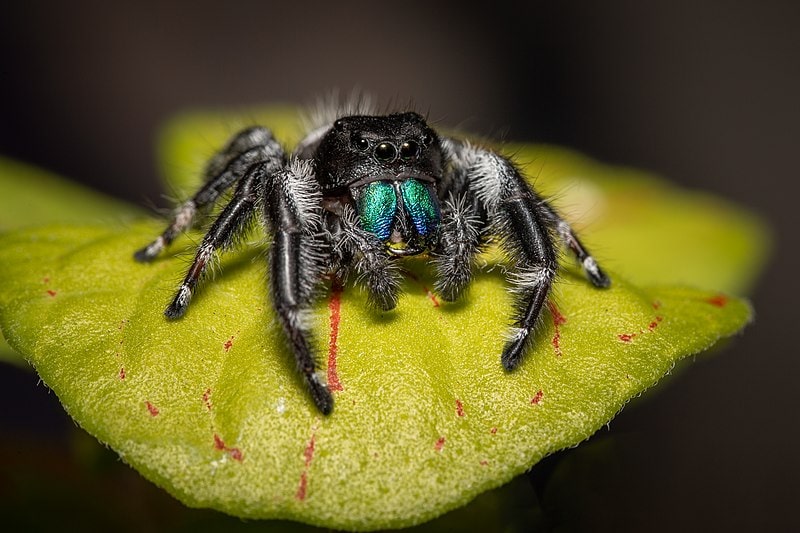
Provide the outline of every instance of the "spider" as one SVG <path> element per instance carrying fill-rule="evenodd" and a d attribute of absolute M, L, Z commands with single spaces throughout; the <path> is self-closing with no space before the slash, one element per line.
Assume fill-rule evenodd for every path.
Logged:
<path fill-rule="evenodd" d="M 517 368 L 530 344 L 557 270 L 557 238 L 576 256 L 593 286 L 607 288 L 611 282 L 560 215 L 526 183 L 516 165 L 496 152 L 436 132 L 419 113 L 403 112 L 384 115 L 362 112 L 336 115 L 311 130 L 292 153 L 286 153 L 267 127 L 252 127 L 239 132 L 207 165 L 204 184 L 191 199 L 178 207 L 164 233 L 133 255 L 140 262 L 151 261 L 195 220 L 198 211 L 212 207 L 227 189 L 236 186 L 230 199 L 208 229 L 183 280 L 164 313 L 170 320 L 184 316 L 196 287 L 216 253 L 230 248 L 254 219 L 260 215 L 272 240 L 269 250 L 269 289 L 273 306 L 290 349 L 317 409 L 325 415 L 333 410 L 333 397 L 319 373 L 311 340 L 309 310 L 326 278 L 344 279 L 353 270 L 366 289 L 371 306 L 387 312 L 396 306 L 402 277 L 399 258 L 427 252 L 436 275 L 435 290 L 446 302 L 458 299 L 470 284 L 477 255 L 491 238 L 497 238 L 511 260 L 507 278 L 516 297 L 511 329 L 499 359 L 507 371 Z"/>

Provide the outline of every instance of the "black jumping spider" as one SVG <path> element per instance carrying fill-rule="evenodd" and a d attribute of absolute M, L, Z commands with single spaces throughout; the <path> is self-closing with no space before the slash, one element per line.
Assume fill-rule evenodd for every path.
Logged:
<path fill-rule="evenodd" d="M 333 409 L 333 397 L 317 372 L 316 358 L 311 348 L 308 312 L 321 282 L 330 273 L 342 278 L 354 269 L 376 309 L 389 310 L 396 306 L 401 278 L 397 258 L 428 252 L 436 274 L 435 290 L 447 302 L 458 298 L 470 282 L 476 256 L 490 235 L 498 237 L 511 261 L 508 279 L 517 296 L 511 332 L 501 355 L 502 366 L 510 370 L 517 367 L 526 351 L 557 271 L 557 253 L 554 239 L 560 238 L 581 263 L 590 281 L 597 287 L 607 287 L 611 282 L 566 223 L 523 179 L 518 169 L 506 158 L 493 151 L 437 134 L 418 113 L 409 112 L 378 116 L 362 113 L 344 116 L 312 130 L 291 154 L 286 154 L 267 128 L 255 127 L 240 132 L 207 164 L 205 186 L 179 207 L 162 235 L 134 255 L 138 261 L 151 261 L 182 232 L 192 225 L 198 210 L 213 205 L 225 190 L 236 184 L 232 197 L 209 228 L 183 281 L 164 314 L 173 320 L 184 315 L 196 286 L 216 252 L 228 248 L 255 217 L 262 217 L 271 236 L 269 276 L 271 300 L 301 373 L 319 411 L 327 415 Z"/>

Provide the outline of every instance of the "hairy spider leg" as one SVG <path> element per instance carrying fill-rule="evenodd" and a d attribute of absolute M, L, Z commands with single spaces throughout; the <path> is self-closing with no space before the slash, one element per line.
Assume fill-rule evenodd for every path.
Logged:
<path fill-rule="evenodd" d="M 575 234 L 569 224 L 560 217 L 549 204 L 543 203 L 542 207 L 550 221 L 556 232 L 565 244 L 577 258 L 588 278 L 595 287 L 602 288 L 606 288 L 610 286 L 610 279 L 607 275 L 600 267 L 597 262 L 584 246 Z"/>
<path fill-rule="evenodd" d="M 483 217 L 492 232 L 498 235 L 510 258 L 516 258 L 515 263 L 509 272 L 508 279 L 517 298 L 513 318 L 513 325 L 501 356 L 501 364 L 510 371 L 518 366 L 532 340 L 531 333 L 536 327 L 556 274 L 557 260 L 551 237 L 550 218 L 544 202 L 527 184 L 511 161 L 491 151 L 447 138 L 443 144 L 451 155 L 452 173 L 450 186 L 456 190 L 468 190 L 473 193 L 483 211 Z"/>
<path fill-rule="evenodd" d="M 213 259 L 216 252 L 229 248 L 242 231 L 253 219 L 256 212 L 255 208 L 259 195 L 259 178 L 263 171 L 263 164 L 251 168 L 245 177 L 241 179 L 230 202 L 226 206 L 215 220 L 197 250 L 195 257 L 171 303 L 167 307 L 164 313 L 168 318 L 174 319 L 183 316 L 189 304 L 195 287 L 202 278 L 209 264 Z"/>
<path fill-rule="evenodd" d="M 321 196 L 313 176 L 313 169 L 309 162 L 292 160 L 283 172 L 276 176 L 274 189 L 265 208 L 274 232 L 273 241 L 270 250 L 270 277 L 269 281 L 272 303 L 296 361 L 297 367 L 304 379 L 318 410 L 327 415 L 333 410 L 333 398 L 324 380 L 319 377 L 311 341 L 312 337 L 310 310 L 317 288 L 328 268 L 326 259 L 329 246 L 325 233 L 321 231 Z M 308 192 L 305 196 L 318 196 L 317 201 L 297 201 L 296 192 L 305 188 Z"/>
<path fill-rule="evenodd" d="M 284 151 L 267 128 L 253 127 L 236 134 L 229 143 L 209 161 L 204 172 L 205 183 L 192 198 L 186 201 L 175 210 L 170 223 L 160 236 L 134 254 L 135 259 L 141 262 L 151 261 L 179 235 L 193 224 L 198 210 L 214 204 L 222 193 L 243 176 L 251 165 L 267 160 L 282 161 Z"/>

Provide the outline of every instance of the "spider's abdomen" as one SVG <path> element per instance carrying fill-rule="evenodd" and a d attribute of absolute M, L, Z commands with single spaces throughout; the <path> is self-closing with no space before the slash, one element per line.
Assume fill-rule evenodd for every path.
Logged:
<path fill-rule="evenodd" d="M 421 252 L 427 247 L 427 242 L 435 231 L 440 221 L 440 213 L 438 201 L 432 187 L 412 177 L 398 180 L 383 180 L 373 181 L 363 186 L 358 195 L 357 206 L 362 228 L 387 244 L 391 252 L 397 255 L 409 255 Z"/>

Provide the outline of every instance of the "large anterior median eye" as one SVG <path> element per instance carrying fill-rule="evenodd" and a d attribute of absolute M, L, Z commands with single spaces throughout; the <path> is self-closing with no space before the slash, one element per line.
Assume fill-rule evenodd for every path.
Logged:
<path fill-rule="evenodd" d="M 365 186 L 358 200 L 358 209 L 363 229 L 377 236 L 380 240 L 384 241 L 388 239 L 391 233 L 391 227 L 397 207 L 397 198 L 393 186 L 389 183 L 382 181 L 374 181 Z"/>
<path fill-rule="evenodd" d="M 401 185 L 402 196 L 405 210 L 409 215 L 417 231 L 420 236 L 427 236 L 434 230 L 440 219 L 440 214 L 438 204 L 434 198 L 431 189 L 422 184 L 420 181 L 413 179 L 407 179 Z"/>

